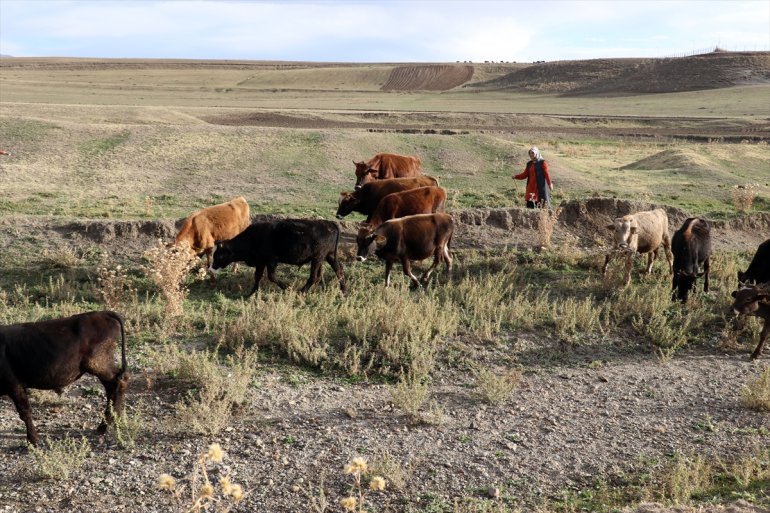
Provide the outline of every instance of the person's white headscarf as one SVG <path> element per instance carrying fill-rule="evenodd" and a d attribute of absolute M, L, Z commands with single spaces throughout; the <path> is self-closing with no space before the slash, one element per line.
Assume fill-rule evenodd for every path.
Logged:
<path fill-rule="evenodd" d="M 535 146 L 532 146 L 527 153 L 532 152 L 536 155 L 535 156 L 536 161 L 544 160 L 543 159 L 539 149 Z"/>

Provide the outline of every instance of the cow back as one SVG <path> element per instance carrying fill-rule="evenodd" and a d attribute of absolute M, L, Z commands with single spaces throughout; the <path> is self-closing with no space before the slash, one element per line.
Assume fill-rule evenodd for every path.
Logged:
<path fill-rule="evenodd" d="M 368 221 L 371 225 L 376 226 L 390 219 L 419 214 L 427 214 L 439 212 L 443 212 L 446 199 L 446 193 L 444 189 L 436 186 L 429 186 L 388 194 L 382 199 Z"/>
<path fill-rule="evenodd" d="M 381 235 L 385 237 L 384 245 L 377 250 L 378 255 L 387 257 L 405 256 L 411 260 L 421 260 L 434 254 L 435 250 L 443 245 L 449 245 L 453 232 L 453 222 L 451 216 L 445 213 L 436 213 L 434 214 L 423 214 L 408 216 L 387 221 L 375 230 L 375 235 Z"/>
<path fill-rule="evenodd" d="M 697 273 L 697 269 L 698 265 L 704 262 L 711 255 L 711 244 L 710 225 L 706 220 L 697 218 L 688 218 L 683 224 L 674 234 L 672 238 L 673 267 L 674 271 L 683 271 L 694 274 Z"/>
<path fill-rule="evenodd" d="M 649 211 L 638 212 L 634 214 L 630 214 L 624 217 L 632 220 L 633 226 L 636 226 L 636 248 L 639 253 L 645 253 L 659 248 L 663 243 L 663 241 L 669 239 L 668 225 L 668 217 L 665 210 L 659 208 Z"/>
<path fill-rule="evenodd" d="M 759 245 L 752 259 L 746 272 L 738 272 L 738 279 L 740 283 L 763 283 L 770 282 L 770 238 Z"/>
<path fill-rule="evenodd" d="M 371 215 L 384 197 L 391 194 L 428 186 L 437 186 L 438 182 L 435 178 L 425 175 L 408 178 L 395 178 L 375 181 L 368 183 L 354 193 L 359 200 L 361 210 L 357 210 L 367 216 Z"/>
<path fill-rule="evenodd" d="M 214 247 L 216 240 L 227 240 L 231 239 L 243 231 L 250 224 L 250 209 L 244 197 L 238 197 L 228 202 L 204 208 L 191 214 L 184 222 L 176 237 L 175 244 L 187 243 L 195 253 L 200 253 Z"/>

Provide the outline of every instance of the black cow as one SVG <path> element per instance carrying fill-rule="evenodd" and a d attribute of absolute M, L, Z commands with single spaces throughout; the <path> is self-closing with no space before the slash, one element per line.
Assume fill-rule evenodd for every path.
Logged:
<path fill-rule="evenodd" d="M 747 285 L 732 293 L 735 300 L 729 309 L 736 315 L 749 315 L 759 317 L 764 319 L 764 323 L 763 328 L 760 334 L 759 342 L 751 356 L 751 359 L 757 359 L 762 353 L 765 342 L 770 332 L 770 282 L 767 283 Z"/>
<path fill-rule="evenodd" d="M 39 436 L 32 420 L 27 388 L 61 391 L 86 373 L 96 376 L 105 387 L 107 402 L 104 418 L 97 431 L 104 433 L 113 419 L 113 411 L 119 414 L 122 410 L 124 394 L 128 381 L 123 320 L 116 312 L 100 311 L 80 314 L 65 318 L 36 322 L 0 326 L 0 396 L 9 395 L 26 426 L 27 440 L 34 445 L 39 444 Z M 120 337 L 122 356 L 120 369 L 115 361 L 116 342 Z"/>
<path fill-rule="evenodd" d="M 688 218 L 672 237 L 671 247 L 673 255 L 673 267 L 672 300 L 678 299 L 683 302 L 687 300 L 689 292 L 693 289 L 697 277 L 704 276 L 704 292 L 708 292 L 709 284 L 709 275 L 711 247 L 710 225 L 706 220 L 697 218 Z M 701 267 L 704 272 L 698 272 Z"/>
<path fill-rule="evenodd" d="M 770 238 L 759 245 L 755 254 L 746 272 L 737 272 L 739 285 L 751 283 L 765 283 L 770 281 Z"/>
<path fill-rule="evenodd" d="M 235 262 L 241 262 L 256 268 L 254 285 L 249 295 L 253 295 L 259 288 L 259 283 L 266 268 L 268 278 L 284 290 L 288 285 L 276 279 L 275 274 L 277 264 L 282 263 L 300 266 L 311 262 L 310 276 L 301 291 L 305 292 L 320 279 L 322 264 L 324 260 L 332 267 L 344 292 L 346 288 L 342 267 L 337 257 L 337 251 L 340 235 L 340 228 L 335 222 L 324 220 L 286 219 L 253 223 L 242 232 L 230 240 L 217 242 L 214 250 L 211 270 L 215 271 Z"/>

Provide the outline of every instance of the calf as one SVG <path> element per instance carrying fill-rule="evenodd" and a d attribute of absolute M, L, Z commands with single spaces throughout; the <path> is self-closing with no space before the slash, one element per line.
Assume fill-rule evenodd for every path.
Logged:
<path fill-rule="evenodd" d="M 389 194 L 426 186 L 438 186 L 437 180 L 431 176 L 422 175 L 417 177 L 381 180 L 368 183 L 352 192 L 341 192 L 336 218 L 340 219 L 353 212 L 358 212 L 367 216 L 367 222 L 382 198 Z"/>
<path fill-rule="evenodd" d="M 602 274 L 606 274 L 611 259 L 618 253 L 623 253 L 627 259 L 624 286 L 629 284 L 633 257 L 636 253 L 648 255 L 647 274 L 651 272 L 653 262 L 657 256 L 658 250 L 663 247 L 671 273 L 672 267 L 671 240 L 668 230 L 668 217 L 663 209 L 650 210 L 615 218 L 612 224 L 606 227 L 614 232 L 615 250 L 606 256 Z"/>
<path fill-rule="evenodd" d="M 386 262 L 385 276 L 386 287 L 390 285 L 390 277 L 394 261 L 401 261 L 404 274 L 409 277 L 414 288 L 425 285 L 434 269 L 443 261 L 447 267 L 447 272 L 451 277 L 452 267 L 452 257 L 450 251 L 450 245 L 453 232 L 453 222 L 450 215 L 443 213 L 414 215 L 390 220 L 377 227 L 368 238 L 368 244 L 375 240 L 378 246 L 374 253 Z M 425 271 L 419 281 L 411 271 L 411 261 L 420 261 L 432 255 L 434 258 L 433 263 L 429 269 Z M 366 257 L 359 257 L 359 261 L 364 261 Z"/>
<path fill-rule="evenodd" d="M 756 359 L 761 355 L 766 340 L 770 331 L 770 282 L 758 285 L 754 284 L 742 287 L 738 291 L 734 291 L 732 295 L 735 299 L 729 309 L 736 315 L 742 314 L 756 316 L 764 319 L 764 325 L 760 335 L 759 342 L 756 348 L 752 354 L 750 359 Z"/>
<path fill-rule="evenodd" d="M 9 395 L 26 426 L 27 440 L 34 445 L 39 444 L 39 436 L 32 420 L 27 388 L 54 390 L 61 393 L 62 388 L 74 382 L 86 373 L 96 376 L 104 386 L 107 400 L 104 420 L 97 430 L 102 434 L 113 420 L 113 411 L 119 414 L 122 410 L 125 390 L 128 381 L 123 320 L 117 313 L 108 311 L 82 313 L 66 318 L 35 322 L 0 326 L 0 396 Z M 121 341 L 121 368 L 115 362 L 115 347 L 119 337 Z"/>
<path fill-rule="evenodd" d="M 356 168 L 355 172 L 356 178 L 355 188 L 358 189 L 367 183 L 377 180 L 396 178 L 412 177 L 421 175 L 421 161 L 418 157 L 384 153 L 379 153 L 367 162 L 353 162 Z"/>
<path fill-rule="evenodd" d="M 759 245 L 746 272 L 737 272 L 739 285 L 754 283 L 764 283 L 770 281 L 770 238 Z"/>
<path fill-rule="evenodd" d="M 204 208 L 193 213 L 187 217 L 176 236 L 175 241 L 176 246 L 186 245 L 197 256 L 206 255 L 207 261 L 207 267 L 211 267 L 211 253 L 217 240 L 231 239 L 244 230 L 250 224 L 250 213 L 249 206 L 244 197 L 238 197 L 228 202 Z"/>
<path fill-rule="evenodd" d="M 249 296 L 257 292 L 260 281 L 266 268 L 269 280 L 277 284 L 281 289 L 285 289 L 288 285 L 276 279 L 275 274 L 278 263 L 294 264 L 300 266 L 307 263 L 311 264 L 310 276 L 301 291 L 305 292 L 321 278 L 321 266 L 324 260 L 332 267 L 344 292 L 346 288 L 342 267 L 337 258 L 337 251 L 340 235 L 339 226 L 330 220 L 286 219 L 273 221 L 255 222 L 238 235 L 229 240 L 216 243 L 211 268 L 212 272 L 225 267 L 231 263 L 241 261 L 250 266 L 256 268 L 254 285 Z"/>
<path fill-rule="evenodd" d="M 704 282 L 704 292 L 708 292 L 711 246 L 710 225 L 706 220 L 695 218 L 688 218 L 681 227 L 674 234 L 672 238 L 673 268 L 672 300 L 678 299 L 683 302 L 687 300 L 689 292 L 694 288 L 696 278 L 705 275 Z M 703 272 L 698 271 L 702 266 Z"/>
<path fill-rule="evenodd" d="M 357 258 L 366 257 L 370 254 L 372 244 L 367 244 L 366 240 L 375 228 L 387 220 L 411 215 L 443 212 L 446 199 L 446 191 L 440 187 L 431 186 L 418 188 L 387 195 L 380 202 L 370 217 L 368 222 L 362 223 L 357 234 Z"/>

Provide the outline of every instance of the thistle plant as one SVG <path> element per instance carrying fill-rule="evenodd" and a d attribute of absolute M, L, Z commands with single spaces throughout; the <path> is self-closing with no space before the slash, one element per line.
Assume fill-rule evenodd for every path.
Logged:
<path fill-rule="evenodd" d="M 144 256 L 148 263 L 144 268 L 145 273 L 160 290 L 162 296 L 166 302 L 165 311 L 167 318 L 175 318 L 183 314 L 183 303 L 187 296 L 189 291 L 184 285 L 184 281 L 188 273 L 195 266 L 195 260 L 191 254 L 188 247 L 178 247 L 165 245 L 162 240 L 158 240 L 156 246 L 145 252 Z"/>
<path fill-rule="evenodd" d="M 340 500 L 340 504 L 345 511 L 363 513 L 367 511 L 365 508 L 366 494 L 371 491 L 381 491 L 385 489 L 386 483 L 385 479 L 380 476 L 373 476 L 368 481 L 368 485 L 364 486 L 364 477 L 368 470 L 368 465 L 366 460 L 361 457 L 356 457 L 349 463 L 344 466 L 344 473 L 353 476 L 353 484 L 349 495 Z"/>
<path fill-rule="evenodd" d="M 218 487 L 210 480 L 208 468 L 210 464 L 220 464 L 224 460 L 225 454 L 219 443 L 212 443 L 206 452 L 199 457 L 190 474 L 179 480 L 168 474 L 161 474 L 158 478 L 157 488 L 170 494 L 179 510 L 196 513 L 201 512 L 215 511 L 219 513 L 227 513 L 244 498 L 245 494 L 241 485 L 232 482 L 229 475 L 225 474 L 218 481 Z M 188 493 L 187 500 L 183 497 Z"/>

